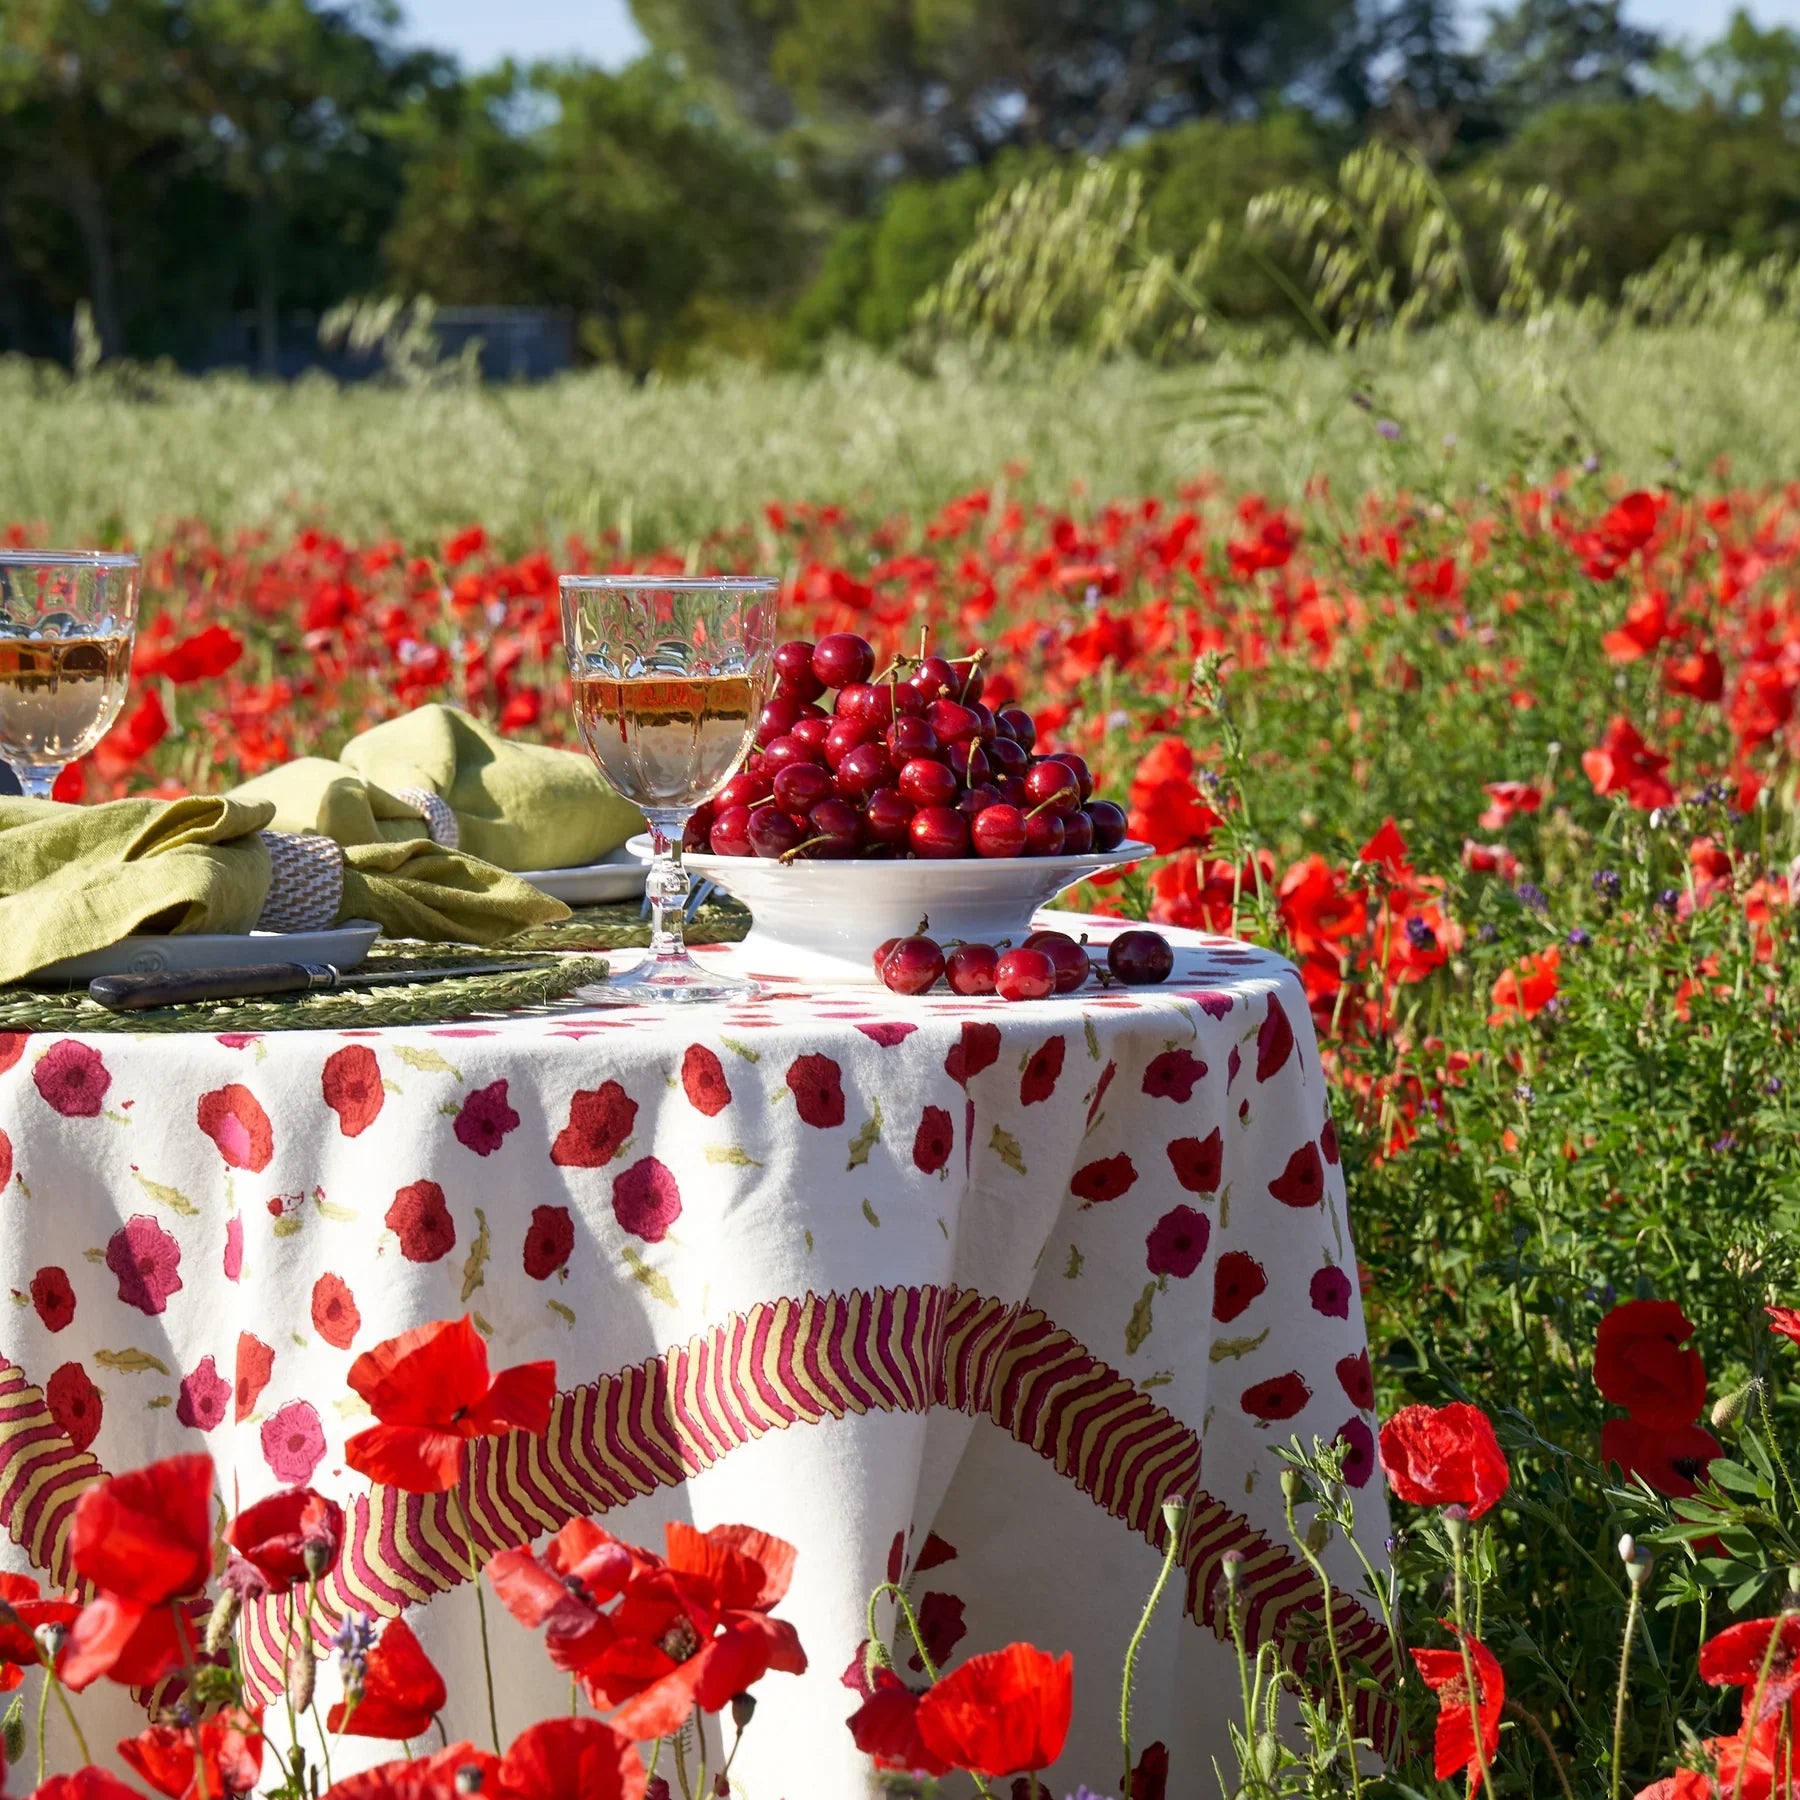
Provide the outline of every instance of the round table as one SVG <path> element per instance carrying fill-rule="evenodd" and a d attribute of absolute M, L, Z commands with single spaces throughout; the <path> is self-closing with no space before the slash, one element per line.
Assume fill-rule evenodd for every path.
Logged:
<path fill-rule="evenodd" d="M 1250 1632 L 1294 1647 L 1314 1625 L 1319 1587 L 1287 1539 L 1275 1451 L 1293 1437 L 1347 1440 L 1365 1550 L 1377 1561 L 1387 1522 L 1375 1466 L 1368 1358 L 1328 1095 L 1300 982 L 1278 957 L 1229 941 L 1172 932 L 1178 967 L 1166 987 L 1098 989 L 1032 1005 L 773 981 L 756 1001 L 673 1013 L 566 1006 L 484 1022 L 365 1031 L 0 1040 L 0 1217 L 13 1298 L 0 1327 L 0 1505 L 9 1565 L 63 1580 L 70 1508 L 94 1475 L 205 1446 L 229 1507 L 307 1481 L 347 1502 L 351 1537 L 326 1599 L 383 1616 L 405 1608 L 452 1685 L 452 1733 L 485 1737 L 478 1644 L 441 1504 L 371 1486 L 342 1465 L 343 1440 L 367 1422 L 344 1379 L 359 1352 L 413 1325 L 472 1312 L 496 1366 L 554 1358 L 560 1394 L 547 1438 L 501 1440 L 473 1458 L 466 1499 L 484 1551 L 542 1536 L 579 1510 L 659 1550 L 665 1519 L 753 1524 L 799 1546 L 789 1600 L 811 1671 L 768 1677 L 735 1774 L 752 1800 L 872 1791 L 870 1771 L 843 1727 L 871 1587 L 902 1578 L 940 1661 L 1021 1639 L 1077 1655 L 1075 1727 L 1053 1786 L 1116 1792 L 1118 1681 L 1126 1641 L 1159 1567 L 1164 1497 L 1192 1498 L 1185 1562 L 1142 1653 L 1135 1740 L 1169 1745 L 1173 1792 L 1201 1791 L 1238 1703 L 1224 1632 L 1223 1554 L 1240 1550 Z M 568 1688 L 522 1631 L 494 1607 L 503 1733 L 564 1707 Z M 1339 1634 L 1380 1671 L 1389 1657 L 1348 1558 L 1333 1565 Z M 279 1634 L 254 1617 L 246 1650 L 253 1679 L 279 1680 Z M 1115 926 L 1058 915 L 1102 941 Z M 740 952 L 703 952 L 745 973 Z"/>

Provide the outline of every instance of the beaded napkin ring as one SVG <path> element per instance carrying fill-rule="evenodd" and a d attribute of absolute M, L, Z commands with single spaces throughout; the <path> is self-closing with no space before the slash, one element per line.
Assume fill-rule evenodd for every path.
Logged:
<path fill-rule="evenodd" d="M 265 831 L 260 834 L 269 854 L 272 871 L 269 888 L 256 928 L 265 931 L 296 932 L 320 930 L 336 923 L 342 902 L 344 879 L 344 854 L 338 842 L 323 835 Z"/>
<path fill-rule="evenodd" d="M 441 847 L 454 850 L 460 847 L 460 823 L 453 809 L 438 794 L 415 785 L 394 790 L 395 796 L 421 813 L 424 818 L 430 839 Z"/>

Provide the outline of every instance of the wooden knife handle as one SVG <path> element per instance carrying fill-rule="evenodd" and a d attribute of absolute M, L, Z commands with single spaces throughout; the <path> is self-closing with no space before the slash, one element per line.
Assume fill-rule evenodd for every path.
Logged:
<path fill-rule="evenodd" d="M 111 1011 L 133 1011 L 202 1001 L 304 992 L 335 986 L 339 975 L 330 965 L 294 962 L 257 967 L 227 967 L 204 970 L 111 975 L 95 978 L 87 988 L 91 998 Z"/>

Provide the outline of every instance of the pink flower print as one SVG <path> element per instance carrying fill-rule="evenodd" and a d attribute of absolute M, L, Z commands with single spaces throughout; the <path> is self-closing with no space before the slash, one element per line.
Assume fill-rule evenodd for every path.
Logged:
<path fill-rule="evenodd" d="M 241 1279 L 243 1260 L 243 1224 L 241 1216 L 234 1215 L 227 1221 L 222 1262 L 223 1272 L 227 1280 L 235 1283 Z"/>
<path fill-rule="evenodd" d="M 613 1206 L 616 1218 L 623 1229 L 649 1242 L 660 1242 L 683 1210 L 679 1190 L 672 1172 L 653 1155 L 633 1164 L 615 1179 L 613 1189 Z"/>
<path fill-rule="evenodd" d="M 33 1066 L 32 1077 L 39 1094 L 55 1111 L 66 1117 L 94 1117 L 100 1113 L 105 1095 L 112 1083 L 99 1052 L 73 1039 L 63 1039 L 51 1047 Z"/>
<path fill-rule="evenodd" d="M 883 1048 L 895 1047 L 917 1030 L 917 1025 L 906 1021 L 876 1021 L 856 1024 L 857 1030 Z"/>
<path fill-rule="evenodd" d="M 102 1396 L 79 1362 L 68 1362 L 57 1368 L 45 1383 L 44 1396 L 48 1410 L 76 1450 L 87 1450 L 99 1431 L 104 1411 Z"/>
<path fill-rule="evenodd" d="M 162 1315 L 170 1295 L 184 1287 L 179 1273 L 180 1249 L 177 1240 L 148 1215 L 134 1215 L 109 1241 L 105 1261 L 118 1280 L 119 1301 L 137 1308 L 148 1315 Z"/>
<path fill-rule="evenodd" d="M 1278 997 L 1272 993 L 1269 997 L 1267 1015 L 1258 1032 L 1255 1077 L 1258 1084 L 1268 1080 L 1285 1065 L 1295 1046 L 1295 1038 L 1291 1024 Z"/>
<path fill-rule="evenodd" d="M 198 1128 L 213 1140 L 226 1164 L 258 1174 L 268 1166 L 273 1154 L 272 1130 L 268 1116 L 253 1094 L 240 1084 L 234 1083 L 201 1096 L 196 1113 Z"/>
<path fill-rule="evenodd" d="M 1345 1445 L 1346 1451 L 1343 1463 L 1343 1479 L 1348 1486 L 1359 1489 L 1367 1484 L 1375 1467 L 1375 1441 L 1373 1433 L 1365 1421 L 1353 1417 L 1344 1424 L 1336 1435 L 1336 1441 Z"/>
<path fill-rule="evenodd" d="M 14 1169 L 14 1149 L 10 1138 L 4 1130 L 0 1130 L 0 1193 L 11 1183 Z"/>
<path fill-rule="evenodd" d="M 66 1271 L 59 1266 L 51 1265 L 39 1269 L 29 1285 L 32 1303 L 43 1325 L 51 1333 L 60 1332 L 72 1322 L 76 1309 L 76 1299 Z"/>
<path fill-rule="evenodd" d="M 285 1405 L 262 1424 L 261 1444 L 265 1460 L 278 1480 L 289 1485 L 306 1484 L 325 1455 L 326 1443 L 318 1413 L 308 1401 L 294 1401 Z"/>
<path fill-rule="evenodd" d="M 1152 1275 L 1184 1279 L 1192 1275 L 1203 1260 L 1210 1239 L 1211 1223 L 1207 1217 L 1188 1205 L 1180 1205 L 1166 1212 L 1147 1236 L 1147 1268 Z"/>
<path fill-rule="evenodd" d="M 224 1418 L 227 1405 L 232 1396 L 232 1386 L 218 1372 L 214 1358 L 210 1353 L 182 1380 L 176 1407 L 177 1418 L 185 1426 L 207 1432 L 213 1430 Z"/>
<path fill-rule="evenodd" d="M 471 1091 L 457 1114 L 453 1130 L 457 1140 L 478 1156 L 487 1157 L 499 1149 L 507 1135 L 520 1125 L 520 1116 L 508 1101 L 508 1079 L 501 1078 L 481 1088 Z"/>
<path fill-rule="evenodd" d="M 1317 1271 L 1312 1277 L 1309 1291 L 1312 1308 L 1321 1315 L 1343 1319 L 1348 1319 L 1351 1284 L 1343 1269 L 1333 1266 L 1326 1266 Z"/>
<path fill-rule="evenodd" d="M 819 1129 L 830 1129 L 844 1124 L 846 1109 L 840 1066 L 831 1058 L 817 1054 L 807 1054 L 796 1058 L 786 1073 L 786 1084 L 795 1097 L 797 1114 L 804 1123 Z"/>

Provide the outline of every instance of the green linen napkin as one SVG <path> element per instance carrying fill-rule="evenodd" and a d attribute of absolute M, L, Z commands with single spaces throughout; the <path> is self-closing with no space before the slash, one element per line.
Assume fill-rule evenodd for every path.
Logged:
<path fill-rule="evenodd" d="M 275 802 L 277 829 L 322 831 L 345 844 L 418 838 L 427 832 L 417 808 L 400 796 L 408 788 L 442 798 L 457 818 L 460 850 L 506 869 L 545 869 L 592 863 L 616 848 L 643 825 L 640 813 L 610 790 L 586 755 L 504 738 L 480 721 L 455 708 L 433 703 L 375 727 L 348 742 L 338 763 L 309 757 L 270 772 L 235 792 Z"/>
<path fill-rule="evenodd" d="M 15 981 L 50 963 L 104 947 L 132 934 L 236 933 L 255 928 L 271 883 L 269 853 L 259 833 L 273 821 L 274 806 L 237 796 L 125 801 L 85 807 L 0 797 L 0 981 Z M 379 922 L 388 936 L 488 943 L 569 915 L 566 906 L 496 867 L 423 839 L 346 845 L 340 920 L 362 918 Z"/>

